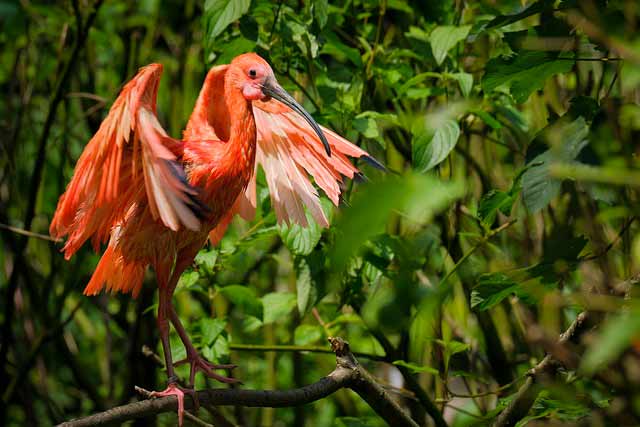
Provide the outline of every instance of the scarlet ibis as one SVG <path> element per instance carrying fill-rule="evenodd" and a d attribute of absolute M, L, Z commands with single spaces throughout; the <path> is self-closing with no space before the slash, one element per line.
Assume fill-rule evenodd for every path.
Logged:
<path fill-rule="evenodd" d="M 163 65 L 153 64 L 141 68 L 135 77 L 125 85 L 96 133 L 89 142 L 78 160 L 71 181 L 59 200 L 50 228 L 52 237 L 67 237 L 63 250 L 67 260 L 90 238 L 97 253 L 102 243 L 109 243 L 83 293 L 93 296 L 104 289 L 139 295 L 147 265 L 154 269 L 159 290 L 158 323 L 168 378 L 168 387 L 155 396 L 177 396 L 179 423 L 183 424 L 184 392 L 192 393 L 196 371 L 226 383 L 237 381 L 217 374 L 215 369 L 228 369 L 231 365 L 214 365 L 200 356 L 190 340 L 172 304 L 172 296 L 180 276 L 209 238 L 214 243 L 219 242 L 235 213 L 250 220 L 256 211 L 255 176 L 258 163 L 262 166 L 270 189 L 271 201 L 279 222 L 293 222 L 307 226 L 305 207 L 319 225 L 329 226 L 320 205 L 318 192 L 310 180 L 309 175 L 334 204 L 338 205 L 343 177 L 353 178 L 359 172 L 347 157 L 363 158 L 380 167 L 367 153 L 335 133 L 317 124 L 301 105 L 278 84 L 268 63 L 257 54 L 247 53 L 237 57 L 229 64 L 214 67 L 209 71 L 181 140 L 169 137 L 159 122 L 156 113 L 156 98 Z M 178 386 L 169 344 L 170 322 L 186 347 L 187 358 L 179 363 L 190 363 L 189 387 Z"/>

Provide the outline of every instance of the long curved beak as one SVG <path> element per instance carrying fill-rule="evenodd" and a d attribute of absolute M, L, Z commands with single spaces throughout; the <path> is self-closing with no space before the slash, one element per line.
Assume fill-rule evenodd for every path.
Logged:
<path fill-rule="evenodd" d="M 321 128 L 309 113 L 289 94 L 273 79 L 269 79 L 262 86 L 262 92 L 267 96 L 269 96 L 281 102 L 299 114 L 308 122 L 320 139 L 328 156 L 331 157 L 331 148 Z"/>

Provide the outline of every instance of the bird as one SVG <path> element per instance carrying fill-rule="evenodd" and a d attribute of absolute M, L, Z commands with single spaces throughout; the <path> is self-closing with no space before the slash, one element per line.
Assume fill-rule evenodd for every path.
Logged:
<path fill-rule="evenodd" d="M 123 87 L 97 131 L 87 144 L 77 161 L 71 180 L 59 200 L 50 225 L 50 236 L 67 239 L 62 250 L 67 260 L 89 240 L 97 253 L 106 247 L 84 291 L 85 295 L 95 295 L 104 290 L 138 295 L 143 285 L 143 278 L 147 267 L 153 268 L 159 292 L 157 321 L 168 377 L 166 390 L 151 393 L 156 397 L 177 396 L 179 425 L 182 425 L 185 393 L 195 398 L 194 382 L 197 371 L 226 384 L 239 380 L 217 374 L 216 369 L 232 369 L 235 365 L 216 365 L 203 358 L 193 345 L 172 304 L 172 296 L 182 272 L 191 265 L 198 252 L 207 242 L 218 243 L 236 214 L 249 221 L 255 216 L 257 167 L 262 166 L 270 192 L 271 203 L 279 223 L 295 223 L 308 227 L 307 210 L 318 226 L 330 226 L 320 203 L 319 187 L 335 205 L 339 205 L 342 182 L 362 175 L 348 158 L 360 158 L 379 168 L 385 168 L 365 151 L 334 132 L 322 126 L 278 83 L 269 63 L 256 53 L 245 53 L 234 58 L 229 64 L 214 66 L 208 72 L 181 139 L 171 138 L 159 122 L 156 101 L 163 65 L 156 63 L 145 66 Z M 172 324 L 186 349 L 186 359 L 173 363 L 168 335 Z M 190 364 L 189 384 L 181 386 L 174 371 L 174 364 Z"/>

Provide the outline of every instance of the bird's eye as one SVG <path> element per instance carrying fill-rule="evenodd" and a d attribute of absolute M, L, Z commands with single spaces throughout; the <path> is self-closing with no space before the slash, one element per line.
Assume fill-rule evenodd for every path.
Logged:
<path fill-rule="evenodd" d="M 250 69 L 248 73 L 250 77 L 255 78 L 257 75 L 257 73 L 255 69 Z"/>

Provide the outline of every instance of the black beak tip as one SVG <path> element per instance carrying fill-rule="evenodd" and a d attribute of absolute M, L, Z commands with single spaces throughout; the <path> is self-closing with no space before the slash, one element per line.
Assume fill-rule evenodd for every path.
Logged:
<path fill-rule="evenodd" d="M 331 157 L 331 149 L 329 145 L 328 144 L 324 144 L 324 147 L 328 157 Z"/>

